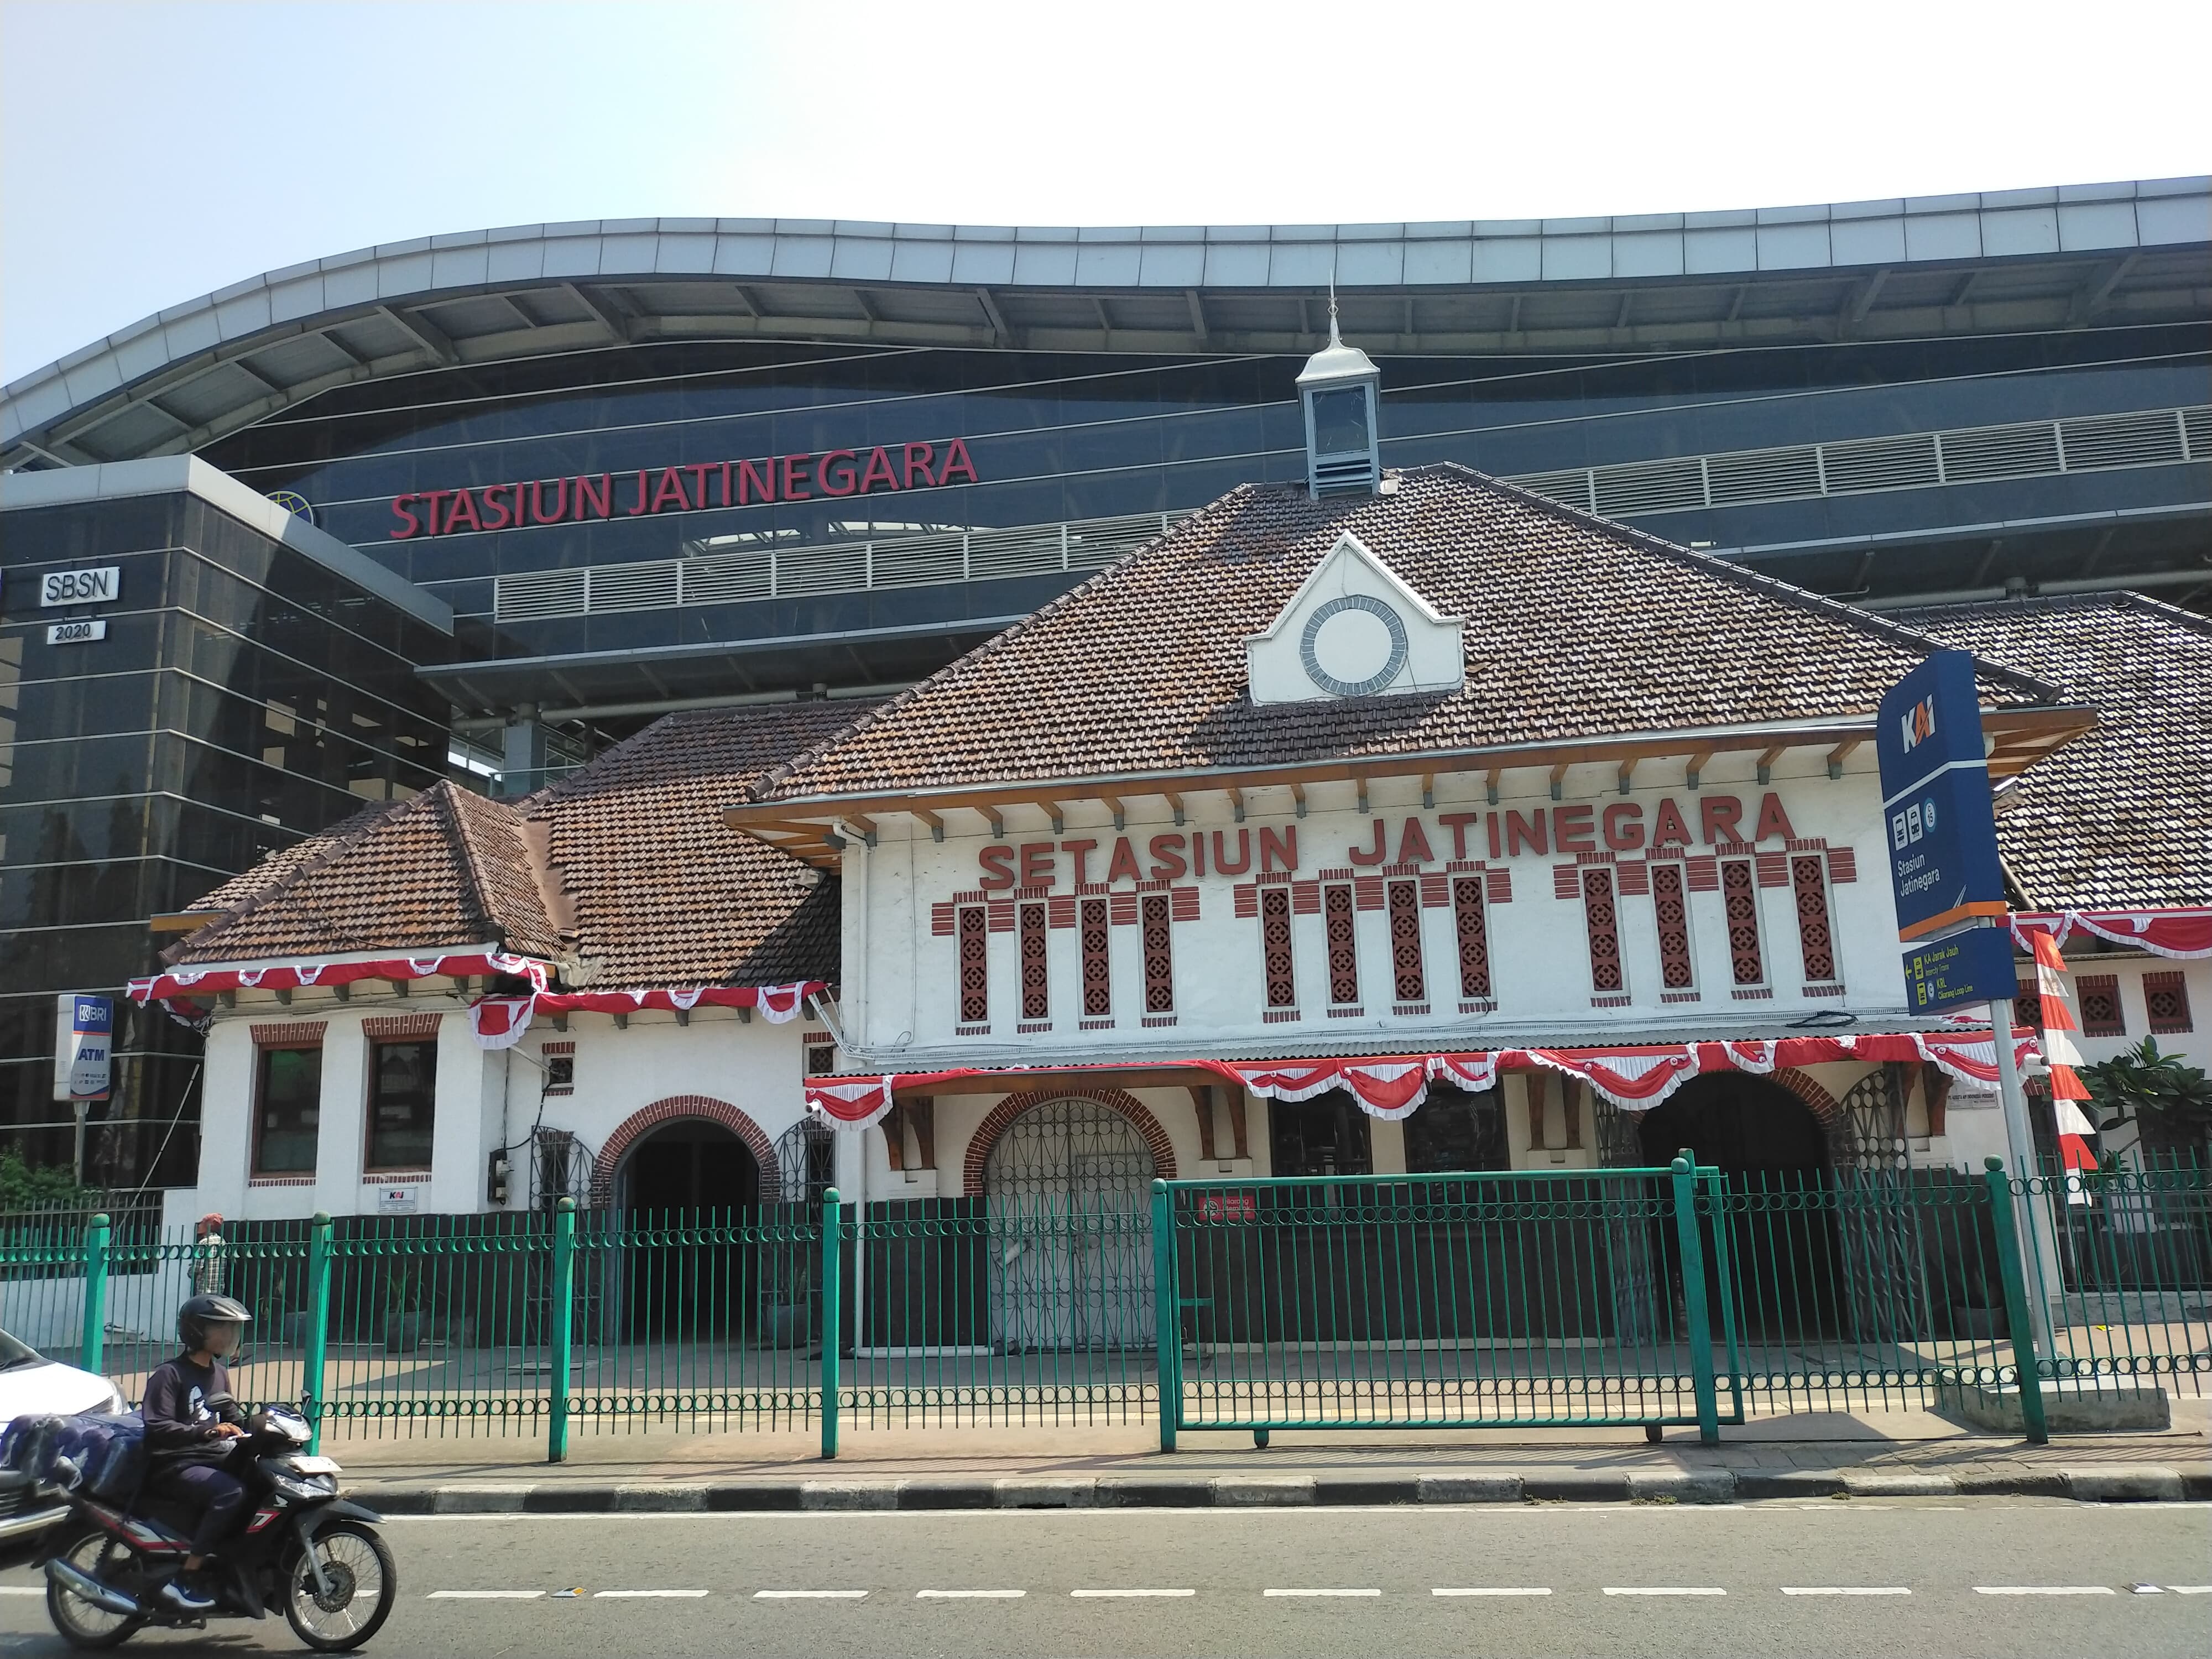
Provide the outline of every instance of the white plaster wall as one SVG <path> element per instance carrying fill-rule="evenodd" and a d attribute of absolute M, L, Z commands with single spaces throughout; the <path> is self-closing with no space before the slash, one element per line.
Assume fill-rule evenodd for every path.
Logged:
<path fill-rule="evenodd" d="M 1510 773 L 1492 810 L 1479 774 L 1439 775 L 1427 810 L 1413 779 L 1372 782 L 1368 814 L 1358 811 L 1352 784 L 1311 787 L 1307 817 L 1297 818 L 1287 788 L 1249 790 L 1243 826 L 1221 793 L 1188 793 L 1182 826 L 1164 799 L 1131 795 L 1121 832 L 1103 807 L 1071 803 L 1055 835 L 1042 808 L 1005 807 L 1006 836 L 992 837 L 976 813 L 949 812 L 942 843 L 915 821 L 887 815 L 872 853 L 855 840 L 847 851 L 844 1024 L 869 1065 L 914 1069 L 966 1056 L 1182 1050 L 1214 1040 L 1356 1042 L 1362 1034 L 1476 1045 L 1491 1031 L 1542 1025 L 1558 1040 L 1603 1041 L 1608 1030 L 1650 1029 L 1655 1020 L 1715 1025 L 1832 1008 L 1876 1015 L 1904 1009 L 1893 908 L 1884 876 L 1878 783 L 1869 762 L 1831 781 L 1820 754 L 1785 755 L 1769 785 L 1759 785 L 1750 757 L 1710 762 L 1697 792 L 1684 788 L 1678 763 L 1643 768 L 1623 799 L 1610 764 L 1571 769 L 1553 803 L 1547 772 Z M 1371 848 L 1377 820 L 1384 823 L 1393 864 L 1407 817 L 1420 820 L 1439 872 L 1453 855 L 1454 835 L 1438 821 L 1443 812 L 1588 805 L 1601 823 L 1603 807 L 1625 799 L 1642 807 L 1647 833 L 1664 798 L 1680 808 L 1703 854 L 1702 801 L 1726 793 L 1741 800 L 1747 836 L 1765 794 L 1778 796 L 1796 835 L 1857 853 L 1858 879 L 1831 890 L 1832 925 L 1845 995 L 1807 999 L 1792 892 L 1786 886 L 1758 890 L 1772 1000 L 1736 1002 L 1720 893 L 1690 894 L 1691 931 L 1703 1001 L 1662 1004 L 1650 898 L 1624 895 L 1620 903 L 1631 1005 L 1593 1009 L 1582 902 L 1553 897 L 1556 851 L 1490 861 L 1484 825 L 1468 826 L 1468 856 L 1510 868 L 1514 897 L 1488 913 L 1496 1013 L 1460 1016 L 1453 915 L 1447 906 L 1421 912 L 1430 1015 L 1396 1018 L 1384 912 L 1356 912 L 1364 1012 L 1358 1019 L 1329 1019 L 1322 916 L 1293 916 L 1302 1021 L 1265 1023 L 1257 920 L 1235 916 L 1232 889 L 1250 874 L 1177 878 L 1200 890 L 1200 919 L 1175 926 L 1176 1026 L 1143 1027 L 1140 929 L 1125 925 L 1110 930 L 1116 1026 L 1109 1031 L 1079 1030 L 1079 934 L 1074 927 L 1048 933 L 1053 1029 L 1018 1036 L 1018 933 L 988 935 L 993 1031 L 987 1036 L 958 1037 L 957 939 L 932 934 L 932 906 L 982 886 L 981 857 L 1050 846 L 1051 892 L 1073 894 L 1072 840 L 1097 842 L 1085 856 L 1090 880 L 1102 880 L 1117 838 L 1126 836 L 1150 878 L 1154 836 L 1252 831 L 1255 869 L 1259 828 L 1297 828 L 1301 878 L 1350 865 L 1349 850 Z"/>
<path fill-rule="evenodd" d="M 218 1018 L 208 1037 L 198 1182 L 171 1193 L 164 1204 L 167 1219 L 181 1223 L 210 1209 L 252 1219 L 374 1212 L 379 1188 L 362 1176 L 368 1046 L 362 1022 L 380 1016 L 441 1012 L 431 1179 L 416 1185 L 419 1213 L 465 1213 L 489 1208 L 488 1166 L 494 1149 L 523 1140 L 537 1121 L 574 1133 L 593 1155 L 632 1114 L 672 1096 L 702 1096 L 737 1106 L 773 1141 L 802 1115 L 805 1022 L 739 1021 L 734 1010 L 696 1010 L 688 1029 L 666 1012 L 635 1013 L 623 1030 L 607 1015 L 576 1015 L 565 1032 L 541 1016 L 512 1051 L 486 1051 L 477 1045 L 459 1001 L 417 995 L 402 1000 L 297 998 L 289 1008 L 250 995 Z M 325 1021 L 317 1167 L 313 1184 L 252 1184 L 248 1177 L 256 1068 L 251 1025 L 288 1018 Z M 574 1093 L 544 1095 L 544 1045 L 563 1041 L 574 1043 Z M 514 1151 L 509 1206 L 528 1203 L 527 1149 Z"/>

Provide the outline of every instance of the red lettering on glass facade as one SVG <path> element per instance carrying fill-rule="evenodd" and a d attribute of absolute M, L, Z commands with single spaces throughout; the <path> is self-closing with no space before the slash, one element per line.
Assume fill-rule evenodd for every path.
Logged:
<path fill-rule="evenodd" d="M 857 451 L 776 456 L 753 460 L 694 463 L 630 473 L 621 516 L 641 516 L 727 506 L 895 491 L 981 481 L 963 440 L 956 439 L 942 447 L 931 442 L 906 442 L 896 459 L 884 447 L 872 449 L 862 464 Z M 394 524 L 387 537 L 398 539 L 616 516 L 611 476 L 604 474 L 409 493 L 391 499 Z M 709 476 L 720 477 L 719 501 L 709 501 Z M 736 470 L 734 501 L 730 475 Z"/>

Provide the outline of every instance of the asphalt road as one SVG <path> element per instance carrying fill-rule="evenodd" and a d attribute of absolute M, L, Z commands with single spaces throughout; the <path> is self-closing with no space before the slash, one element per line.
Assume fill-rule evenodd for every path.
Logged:
<path fill-rule="evenodd" d="M 1444 1508 L 429 1518 L 393 1520 L 387 1529 L 401 1568 L 401 1601 L 372 1653 L 402 1656 L 806 1655 L 1369 1655 L 1391 1651 L 1494 1655 L 2201 1655 L 2212 1650 L 2212 1505 L 1856 1500 L 1721 1506 L 1492 1505 Z M 0 1575 L 0 1653 L 62 1654 L 27 1571 Z M 204 1634 L 142 1632 L 128 1650 L 237 1653 L 295 1650 L 286 1626 L 225 1621 Z"/>

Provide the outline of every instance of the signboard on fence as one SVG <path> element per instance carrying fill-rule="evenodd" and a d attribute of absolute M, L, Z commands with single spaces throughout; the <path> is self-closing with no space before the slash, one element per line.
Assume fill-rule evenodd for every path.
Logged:
<path fill-rule="evenodd" d="M 1903 961 L 1909 1005 L 1915 1012 L 1933 1014 L 1967 1004 L 2010 1000 L 2015 982 L 2008 934 L 1989 926 L 2007 913 L 1972 657 L 1963 651 L 1941 651 L 1931 655 L 1893 686 L 1878 708 L 1876 738 L 1889 866 L 1901 942 L 1916 945 Z"/>
<path fill-rule="evenodd" d="M 90 1102 L 109 1098 L 114 1006 L 112 998 L 64 993 L 57 997 L 53 1099 Z"/>

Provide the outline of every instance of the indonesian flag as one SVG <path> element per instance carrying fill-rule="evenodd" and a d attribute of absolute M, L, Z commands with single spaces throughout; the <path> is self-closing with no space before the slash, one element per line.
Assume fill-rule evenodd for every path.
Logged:
<path fill-rule="evenodd" d="M 2068 982 L 2068 970 L 2056 938 L 2040 932 L 2030 935 L 2036 962 L 2045 1059 L 2062 1162 L 2069 1170 L 2095 1170 L 2098 1162 L 2087 1138 L 2097 1132 L 2078 1103 L 2092 1097 L 2076 1072 L 2083 1060 L 2074 1039 L 2079 1031 Z M 2086 1194 L 2075 1194 L 2077 1201 L 2086 1201 Z"/>

